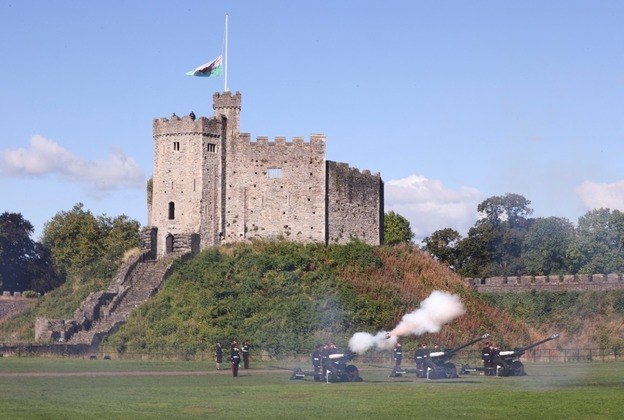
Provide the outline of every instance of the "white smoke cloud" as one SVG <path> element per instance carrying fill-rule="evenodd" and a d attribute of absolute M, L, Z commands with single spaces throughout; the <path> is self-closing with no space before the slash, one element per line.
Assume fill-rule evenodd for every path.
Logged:
<path fill-rule="evenodd" d="M 445 187 L 440 180 L 432 180 L 420 175 L 413 174 L 405 178 L 387 181 L 385 185 L 385 206 L 387 211 L 393 210 L 410 221 L 410 226 L 415 235 L 415 241 L 418 242 L 436 230 L 450 227 L 464 235 L 477 219 L 477 207 L 484 197 L 476 188 L 463 187 L 458 190 L 453 190 Z"/>
<path fill-rule="evenodd" d="M 1 151 L 0 169 L 4 175 L 16 177 L 40 177 L 56 174 L 72 181 L 90 184 L 98 190 L 109 190 L 117 188 L 140 188 L 144 186 L 145 175 L 134 159 L 125 155 L 122 151 L 116 149 L 111 151 L 106 159 L 92 161 L 79 157 L 55 142 L 35 134 L 30 140 L 30 148 L 21 148 Z"/>
<path fill-rule="evenodd" d="M 617 210 L 624 211 L 624 180 L 611 183 L 596 183 L 588 181 L 583 182 L 576 190 L 576 194 L 580 199 L 587 210 L 591 210 L 601 208 L 608 208 L 612 210 Z"/>
<path fill-rule="evenodd" d="M 361 354 L 374 347 L 381 350 L 385 350 L 393 348 L 397 341 L 399 336 L 416 335 L 421 335 L 427 332 L 434 333 L 439 332 L 442 326 L 465 313 L 465 308 L 458 295 L 448 293 L 441 291 L 434 291 L 426 299 L 422 301 L 420 307 L 416 310 L 405 315 L 396 327 L 390 332 L 381 331 L 374 335 L 364 332 L 359 332 L 354 334 L 349 341 L 349 347 L 351 351 Z"/>

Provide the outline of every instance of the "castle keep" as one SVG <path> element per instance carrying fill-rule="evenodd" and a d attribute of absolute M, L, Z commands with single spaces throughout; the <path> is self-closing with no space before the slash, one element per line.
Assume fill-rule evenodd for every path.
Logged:
<path fill-rule="evenodd" d="M 377 246 L 383 242 L 383 182 L 380 175 L 352 168 L 345 164 L 326 160 L 325 135 L 313 134 L 307 142 L 297 136 L 290 141 L 278 136 L 273 142 L 262 136 L 253 141 L 249 134 L 240 132 L 241 94 L 226 92 L 213 94 L 214 116 L 197 118 L 192 114 L 187 116 L 155 119 L 153 123 L 154 151 L 154 167 L 151 188 L 148 194 L 148 229 L 144 231 L 143 244 L 158 256 L 177 251 L 196 251 L 212 246 L 257 238 L 283 238 L 299 242 L 346 243 L 353 237 Z"/>

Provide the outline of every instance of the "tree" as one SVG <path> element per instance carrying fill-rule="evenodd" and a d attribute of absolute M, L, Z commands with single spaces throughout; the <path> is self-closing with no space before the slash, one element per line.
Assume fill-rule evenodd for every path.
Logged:
<path fill-rule="evenodd" d="M 33 256 L 34 252 L 34 241 L 29 237 L 34 231 L 34 227 L 29 221 L 25 220 L 21 214 L 4 212 L 0 216 L 0 278 L 4 290 L 15 291 L 19 291 L 24 290 L 26 280 L 24 274 L 24 268 L 29 258 Z"/>
<path fill-rule="evenodd" d="M 521 195 L 509 193 L 503 196 L 494 196 L 487 199 L 478 205 L 477 210 L 483 215 L 469 231 L 467 237 L 460 242 L 458 264 L 460 274 L 467 276 L 482 277 L 512 275 L 523 275 L 523 269 L 521 257 L 524 238 L 533 220 L 527 218 L 533 211 L 529 206 L 531 202 Z"/>
<path fill-rule="evenodd" d="M 624 212 L 602 208 L 590 211 L 579 219 L 575 240 L 571 243 L 567 252 L 567 256 L 575 273 L 589 274 L 618 272 L 624 270 Z"/>
<path fill-rule="evenodd" d="M 88 268 L 97 271 L 92 273 L 102 276 L 109 276 L 117 267 L 126 250 L 139 246 L 139 222 L 122 215 L 114 218 L 104 215 L 96 217 L 89 211 L 85 211 L 82 203 L 78 203 L 69 211 L 63 211 L 56 214 L 50 221 L 45 223 L 42 242 L 51 250 L 52 256 L 57 265 L 66 272 L 81 270 Z"/>
<path fill-rule="evenodd" d="M 414 236 L 414 234 L 411 229 L 409 221 L 404 217 L 393 211 L 386 213 L 384 219 L 384 243 L 391 245 L 402 243 L 410 243 Z"/>
<path fill-rule="evenodd" d="M 23 218 L 22 214 L 6 212 L 0 215 L 0 283 L 3 290 L 14 291 L 34 290 L 44 292 L 56 287 L 62 282 L 62 278 L 57 273 L 54 267 L 48 251 L 44 246 L 34 241 L 30 237 L 34 231 L 32 224 Z"/>
<path fill-rule="evenodd" d="M 434 232 L 429 236 L 423 239 L 424 246 L 423 249 L 428 252 L 440 261 L 445 263 L 454 269 L 457 266 L 459 254 L 459 244 L 461 240 L 461 235 L 455 230 L 451 228 L 445 228 Z"/>
<path fill-rule="evenodd" d="M 574 237 L 574 226 L 568 219 L 556 217 L 549 217 L 547 218 L 538 218 L 534 220 L 527 234 L 523 243 L 522 258 L 524 269 L 524 274 L 533 275 L 565 274 L 570 271 L 567 255 L 567 251 Z"/>

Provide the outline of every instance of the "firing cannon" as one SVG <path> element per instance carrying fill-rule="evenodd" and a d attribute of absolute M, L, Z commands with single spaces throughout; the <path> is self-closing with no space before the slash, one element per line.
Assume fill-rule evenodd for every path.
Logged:
<path fill-rule="evenodd" d="M 427 379 L 457 378 L 458 376 L 456 366 L 449 361 L 457 352 L 473 344 L 489 337 L 490 335 L 486 333 L 472 340 L 467 343 L 453 349 L 429 353 L 429 358 L 425 361 L 426 375 Z"/>
<path fill-rule="evenodd" d="M 492 360 L 496 370 L 496 376 L 525 376 L 524 365 L 520 362 L 519 358 L 528 350 L 538 346 L 544 343 L 558 338 L 560 334 L 556 333 L 546 338 L 523 347 L 518 347 L 512 350 L 504 351 L 500 351 L 494 354 Z"/>
<path fill-rule="evenodd" d="M 348 352 L 344 353 L 334 353 L 327 356 L 322 367 L 322 379 L 327 382 L 361 382 L 362 378 L 359 376 L 359 372 L 356 366 L 348 363 L 356 357 L 356 353 Z M 306 371 L 299 368 L 294 369 L 290 379 L 303 379 L 307 376 L 313 376 L 315 380 L 319 380 L 318 374 L 313 371 Z"/>

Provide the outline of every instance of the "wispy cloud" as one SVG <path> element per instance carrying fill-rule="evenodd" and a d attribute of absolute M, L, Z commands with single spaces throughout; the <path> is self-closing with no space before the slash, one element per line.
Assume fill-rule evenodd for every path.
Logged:
<path fill-rule="evenodd" d="M 113 149 L 104 160 L 88 160 L 76 155 L 55 142 L 40 135 L 34 135 L 30 140 L 29 147 L 10 150 L 4 150 L 0 152 L 0 169 L 3 175 L 15 177 L 42 177 L 50 175 L 57 175 L 74 182 L 86 184 L 98 191 L 103 191 L 121 188 L 140 188 L 144 187 L 145 174 L 133 158 L 126 156 L 121 150 Z"/>
<path fill-rule="evenodd" d="M 576 188 L 576 193 L 587 210 L 602 208 L 608 208 L 612 210 L 616 210 L 624 211 L 624 180 L 611 183 L 595 183 L 590 181 L 586 181 Z"/>
<path fill-rule="evenodd" d="M 483 200 L 483 196 L 476 188 L 462 187 L 456 190 L 445 187 L 440 180 L 432 180 L 420 175 L 413 174 L 405 178 L 388 181 L 385 186 L 385 203 L 386 211 L 395 211 L 409 220 L 412 230 L 415 234 L 415 241 L 418 242 L 436 230 L 450 227 L 465 235 L 468 229 L 473 225 L 477 218 L 477 205 Z"/>

